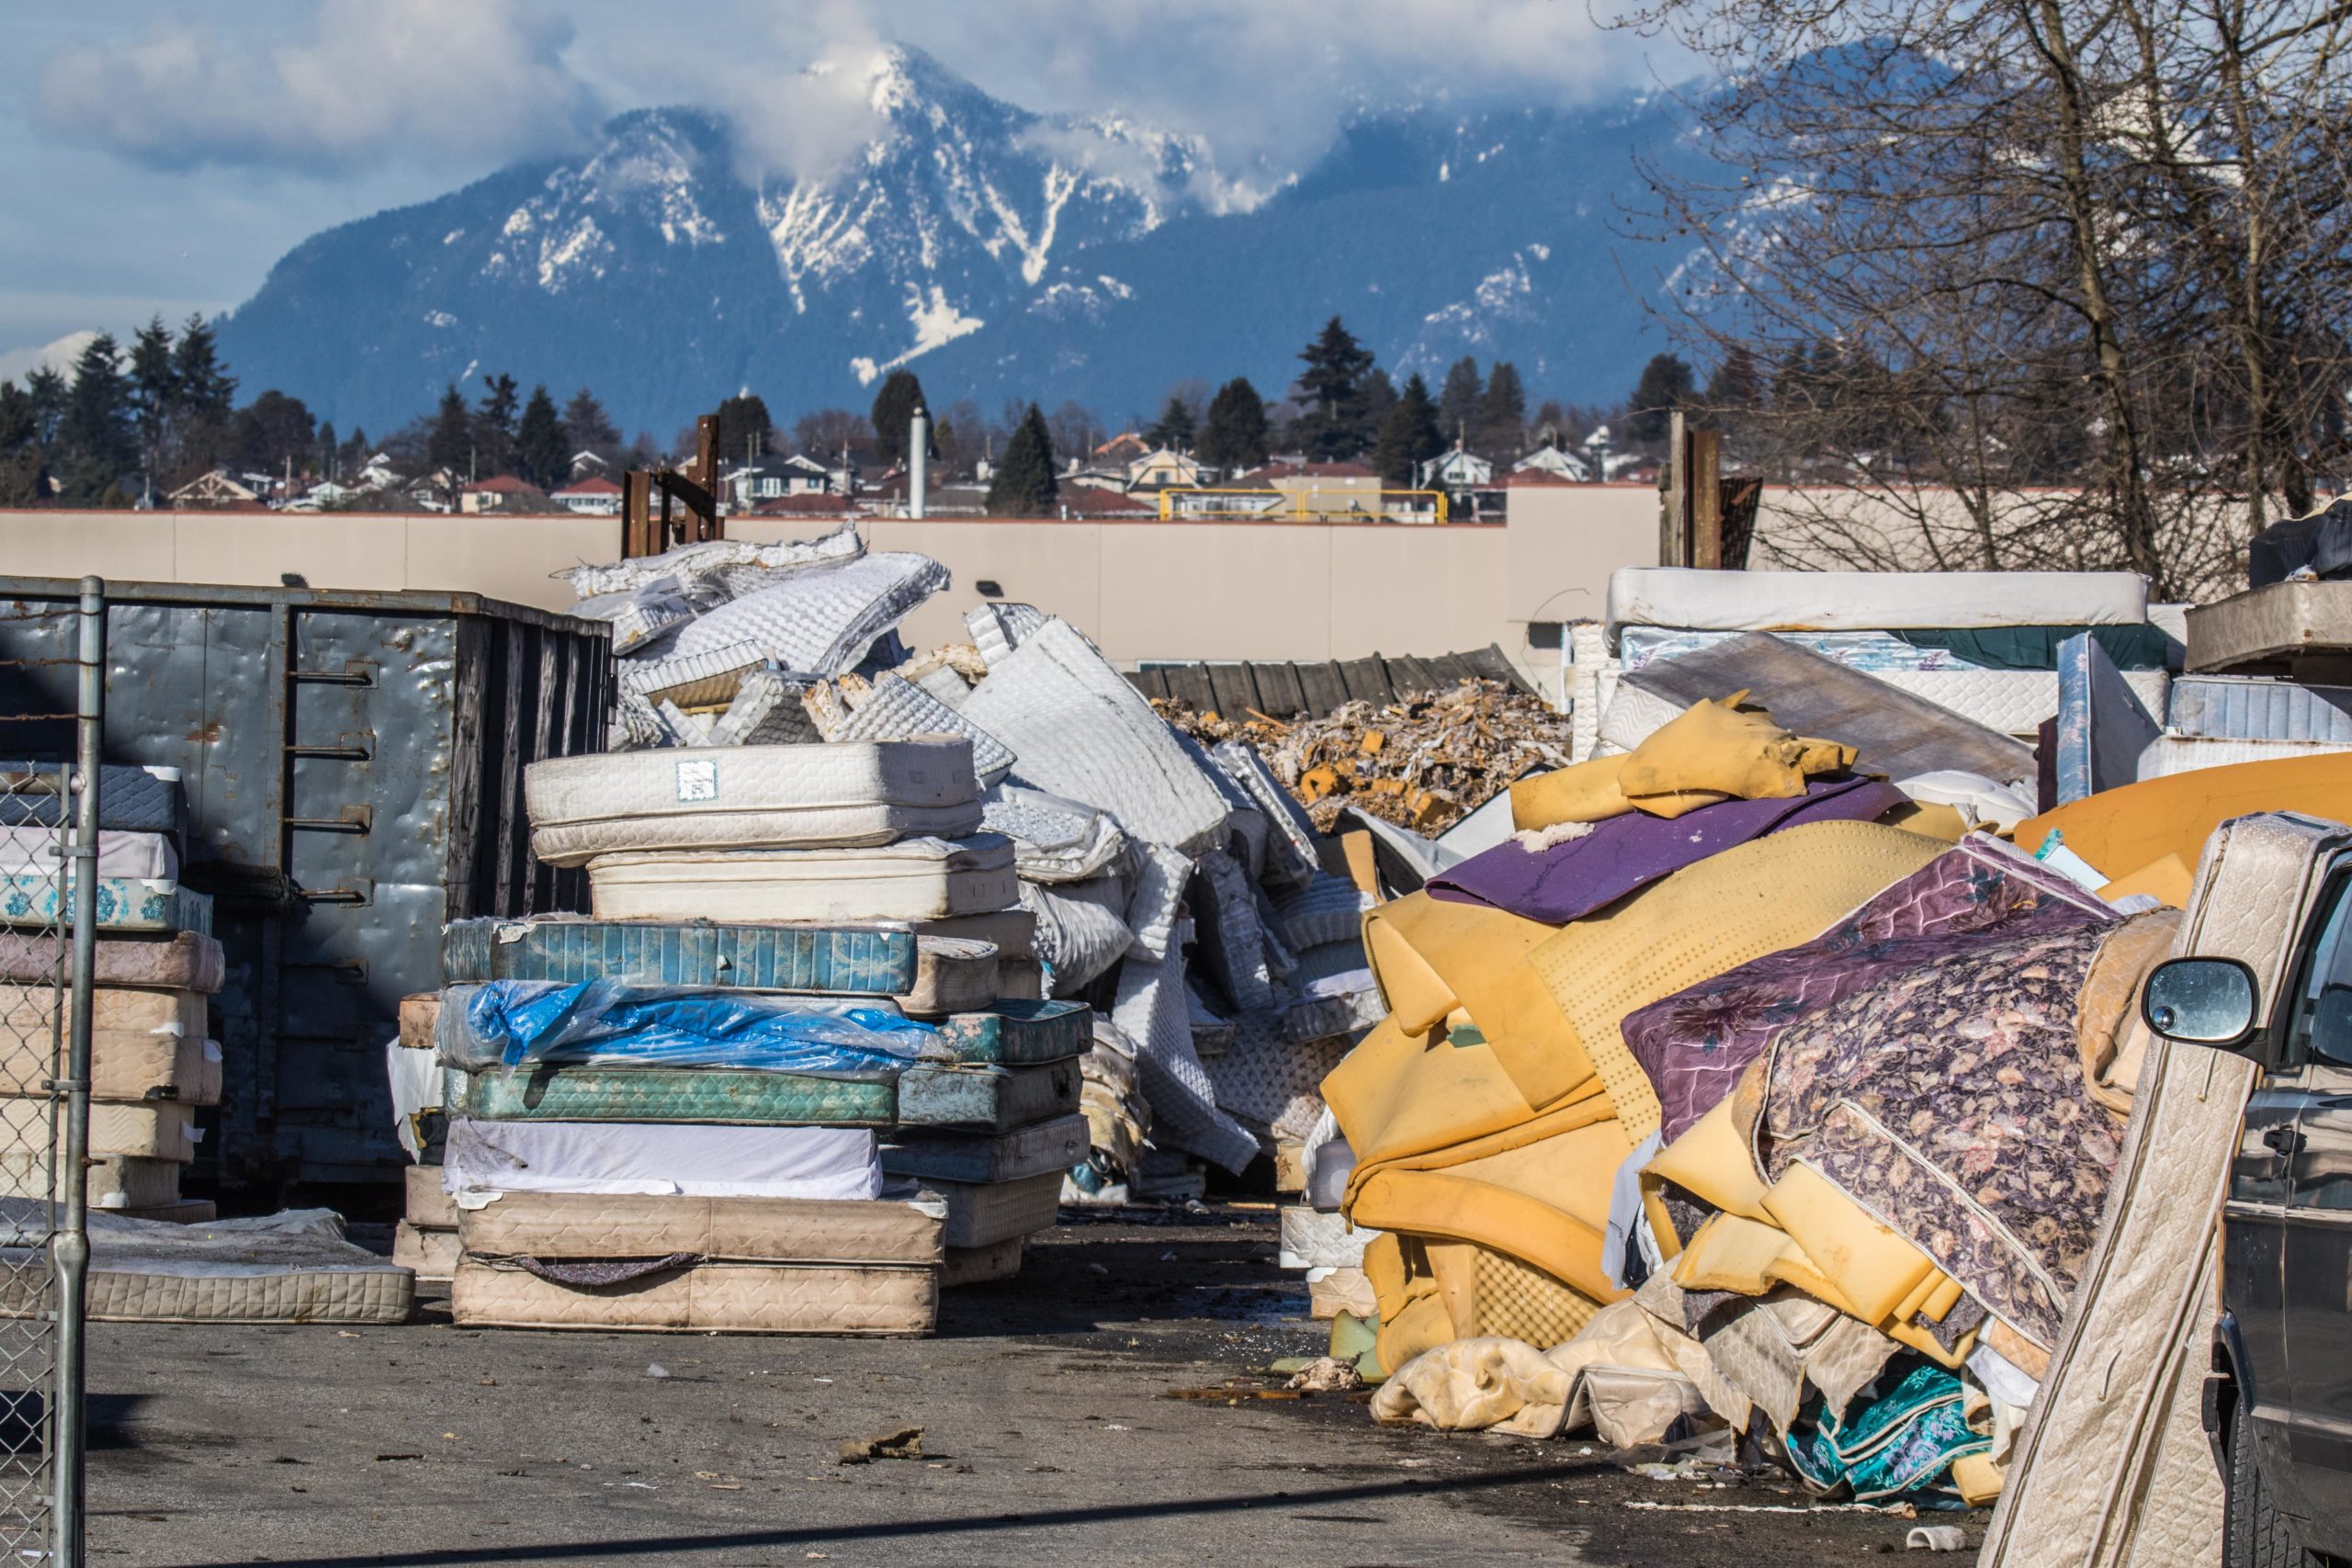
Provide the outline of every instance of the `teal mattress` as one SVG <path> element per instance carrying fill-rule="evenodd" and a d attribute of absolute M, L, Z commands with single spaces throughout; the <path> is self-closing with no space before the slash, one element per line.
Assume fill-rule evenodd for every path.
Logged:
<path fill-rule="evenodd" d="M 1082 1002 L 1004 999 L 988 1010 L 951 1015 L 937 1024 L 943 1043 L 963 1062 L 1018 1066 L 1058 1061 L 1081 1055 L 1091 1044 L 1091 1010 Z"/>
<path fill-rule="evenodd" d="M 614 1067 L 584 1065 L 506 1072 L 499 1069 L 455 1076 L 453 1113 L 484 1120 L 716 1123 L 767 1125 L 888 1126 L 898 1119 L 897 1087 L 888 1077 L 842 1078 L 758 1070 Z"/>
<path fill-rule="evenodd" d="M 899 1080 L 898 1119 L 901 1126 L 953 1126 L 1002 1133 L 1078 1111 L 1083 1075 L 1075 1057 L 1062 1061 L 1011 1067 L 979 1064 L 945 1065 L 921 1063 L 906 1068 Z"/>

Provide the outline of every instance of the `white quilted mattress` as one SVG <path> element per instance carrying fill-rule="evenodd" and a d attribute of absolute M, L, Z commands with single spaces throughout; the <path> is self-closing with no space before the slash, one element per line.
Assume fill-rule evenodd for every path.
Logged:
<path fill-rule="evenodd" d="M 443 1165 L 435 1172 L 463 1207 L 487 1193 L 539 1192 L 811 1199 L 872 1199 L 879 1193 L 881 1179 L 873 1133 L 861 1129 L 652 1123 L 594 1123 L 554 1122 L 487 1122 L 460 1117 L 450 1121 Z"/>
<path fill-rule="evenodd" d="M 797 921 L 934 919 L 1012 908 L 1019 888 L 1011 841 L 1000 835 L 980 834 L 956 840 L 926 836 L 866 848 L 648 852 L 600 855 L 589 865 L 592 913 L 599 919 Z"/>
<path fill-rule="evenodd" d="M 960 739 L 816 745 L 740 746 L 581 756 L 535 762 L 526 770 L 525 795 L 537 857 L 549 865 L 572 866 L 615 852 L 719 849 L 790 849 L 883 844 L 910 834 L 956 837 L 977 830 L 982 818 L 969 743 Z"/>
<path fill-rule="evenodd" d="M 1983 670 L 1895 671 L 1872 669 L 1864 672 L 1996 731 L 2031 740 L 2042 722 L 2056 716 L 2059 705 L 2058 675 L 2055 671 Z M 2121 672 L 2121 678 L 2151 715 L 2160 718 L 2165 711 L 2169 678 L 2164 671 Z"/>
<path fill-rule="evenodd" d="M 459 1263 L 452 1286 L 451 1309 L 458 1325 L 583 1329 L 916 1336 L 929 1333 L 935 1325 L 939 1272 L 936 1267 L 882 1268 L 709 1262 L 665 1271 L 607 1288 L 576 1289 L 538 1278 L 517 1266 L 488 1264 L 468 1257 Z"/>
<path fill-rule="evenodd" d="M 2162 736 L 2143 750 L 2137 763 L 2137 778 L 2146 780 L 2236 763 L 2306 758 L 2352 751 L 2352 742 L 2327 740 L 2252 739 L 2172 735 Z"/>
<path fill-rule="evenodd" d="M 822 1201 L 775 1198 L 511 1192 L 495 1201 L 461 1213 L 458 1228 L 466 1251 L 481 1258 L 527 1256 L 542 1258 L 605 1258 L 658 1257 L 679 1251 L 731 1261 L 922 1266 L 940 1260 L 943 1221 L 910 1203 L 872 1200 Z"/>
<path fill-rule="evenodd" d="M 1007 743 L 1021 758 L 1014 777 L 1024 784 L 1110 811 L 1129 836 L 1193 854 L 1222 844 L 1229 806 L 1218 785 L 1188 755 L 1175 734 L 1132 685 L 1079 633 L 1057 618 L 1045 621 L 998 660 L 963 705 L 962 715 Z"/>
<path fill-rule="evenodd" d="M 830 741 L 877 741 L 907 739 L 918 736 L 963 735 L 971 744 L 974 768 L 982 788 L 993 787 L 1013 768 L 1016 759 L 1011 749 L 925 689 L 888 671 L 875 679 L 861 700 L 849 705 L 846 713 L 835 711 L 830 718 L 813 708 L 819 725 Z"/>
<path fill-rule="evenodd" d="M 1711 571 L 1690 569 L 1627 567 L 1613 572 L 1607 596 L 1607 621 L 1612 644 L 1617 627 L 1629 624 L 1704 630 L 1817 630 L 1958 629 L 2010 626 L 2142 623 L 2147 620 L 2146 580 L 2132 572 L 2025 572 Z"/>
<path fill-rule="evenodd" d="M 756 644 L 766 658 L 788 671 L 831 676 L 854 668 L 875 639 L 894 626 L 926 598 L 949 585 L 949 570 L 929 557 L 909 552 L 880 552 L 838 566 L 815 566 L 718 607 L 676 633 L 675 653 L 691 655 L 746 641 Z"/>
<path fill-rule="evenodd" d="M 932 1180 L 920 1184 L 924 1194 L 944 1201 L 944 1242 L 949 1247 L 965 1248 L 990 1247 L 1051 1227 L 1057 1223 L 1063 1173 L 1055 1171 L 1013 1181 L 981 1184 Z"/>

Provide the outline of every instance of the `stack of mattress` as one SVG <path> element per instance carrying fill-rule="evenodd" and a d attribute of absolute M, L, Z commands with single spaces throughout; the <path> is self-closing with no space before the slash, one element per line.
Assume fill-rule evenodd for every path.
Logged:
<path fill-rule="evenodd" d="M 526 782 L 539 858 L 589 868 L 595 913 L 589 919 L 453 922 L 444 936 L 445 990 L 435 1031 L 448 1134 L 437 1190 L 419 1176 L 402 1240 L 421 1258 L 449 1256 L 455 1315 L 463 1323 L 777 1332 L 927 1332 L 943 1280 L 1017 1269 L 1022 1238 L 1050 1223 L 1069 1139 L 1046 1140 L 1052 1162 L 946 1169 L 934 1180 L 887 1180 L 877 1143 L 909 1137 L 974 1148 L 1075 1124 L 1090 1014 L 1079 1004 L 998 998 L 1008 946 L 1027 962 L 1033 918 L 1018 908 L 1010 840 L 983 832 L 969 738 L 675 750 L 537 764 Z"/>
<path fill-rule="evenodd" d="M 87 1201 L 96 1208 L 132 1218 L 209 1221 L 214 1205 L 181 1196 L 181 1178 L 200 1137 L 195 1112 L 220 1100 L 222 1057 L 208 1029 L 208 998 L 224 983 L 221 950 L 210 936 L 211 900 L 177 885 L 184 813 L 177 773 L 111 766 L 101 780 L 96 964 L 94 978 Z M 0 795 L 0 1195 L 48 1197 L 57 1143 L 49 1084 L 63 1077 L 72 891 L 58 852 L 61 797 L 49 793 Z"/>

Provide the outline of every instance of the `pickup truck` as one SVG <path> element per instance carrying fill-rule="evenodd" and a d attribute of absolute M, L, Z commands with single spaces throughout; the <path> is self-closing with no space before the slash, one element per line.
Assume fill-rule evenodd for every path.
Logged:
<path fill-rule="evenodd" d="M 2150 1028 L 2176 1041 L 2235 1052 L 2258 1063 L 2265 1075 L 2245 1107 L 2222 1227 L 2223 1295 L 2204 1393 L 2204 1422 L 2226 1485 L 2223 1562 L 2230 1568 L 2301 1568 L 2352 1557 L 2352 853 L 2338 858 L 2294 942 L 2285 980 L 2266 1006 L 2252 971 L 2233 958 L 2183 957 L 2157 966 L 2143 990 L 2143 1014 Z"/>

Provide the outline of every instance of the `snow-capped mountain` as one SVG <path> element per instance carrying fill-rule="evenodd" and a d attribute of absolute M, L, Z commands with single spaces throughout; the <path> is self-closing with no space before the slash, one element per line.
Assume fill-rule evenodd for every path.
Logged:
<path fill-rule="evenodd" d="M 1287 384 L 1296 349 L 1328 315 L 1341 313 L 1387 365 L 1434 371 L 1463 353 L 1514 358 L 1537 393 L 1598 400 L 1623 394 L 1657 337 L 1623 279 L 1652 267 L 1610 233 L 1636 141 L 1670 141 L 1663 117 L 1639 104 L 1594 114 L 1537 109 L 1460 116 L 1425 108 L 1357 120 L 1328 156 L 1249 210 L 1238 211 L 1206 145 L 1114 117 L 1042 117 L 993 98 L 917 51 L 879 55 L 850 98 L 870 110 L 876 133 L 844 166 L 808 179 L 753 177 L 724 123 L 695 109 L 646 109 L 616 117 L 581 157 L 512 166 L 451 195 L 324 231 L 295 248 L 222 327 L 223 347 L 247 391 L 282 388 L 341 425 L 384 430 L 429 407 L 443 385 L 503 370 L 558 390 L 592 386 L 626 427 L 666 434 L 740 387 L 758 390 L 781 418 L 821 405 L 864 406 L 877 378 L 899 364 L 917 367 L 937 406 L 959 397 L 1079 399 L 1113 418 L 1153 410 L 1172 380 L 1248 374 L 1271 396 Z"/>

